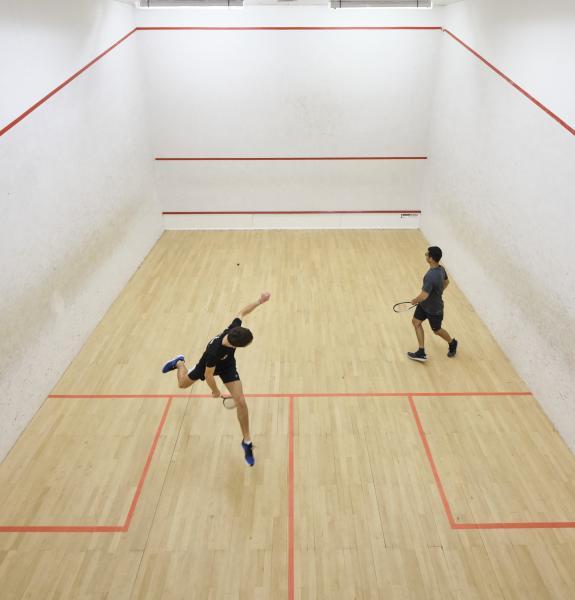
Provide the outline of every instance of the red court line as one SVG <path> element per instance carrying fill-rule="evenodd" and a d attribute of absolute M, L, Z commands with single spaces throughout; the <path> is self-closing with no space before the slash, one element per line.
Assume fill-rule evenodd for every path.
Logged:
<path fill-rule="evenodd" d="M 128 531 L 141 494 L 149 469 L 153 457 L 161 434 L 166 421 L 169 410 L 171 406 L 172 399 L 170 396 L 167 402 L 160 422 L 157 428 L 152 445 L 150 450 L 133 499 L 127 516 L 124 525 L 124 531 Z"/>
<path fill-rule="evenodd" d="M 294 397 L 290 395 L 289 402 L 289 450 L 288 481 L 289 496 L 288 505 L 288 600 L 293 600 L 295 588 L 294 581 L 294 570 L 295 560 L 294 555 L 295 551 L 294 540 L 294 472 L 295 468 L 294 463 Z"/>
<path fill-rule="evenodd" d="M 138 29 L 134 28 L 127 34 L 111 46 L 66 80 L 41 99 L 19 116 L 3 128 L 0 131 L 0 138 L 8 131 L 34 111 L 43 104 L 50 98 L 66 86 L 81 74 L 115 48 L 128 38 Z"/>
<path fill-rule="evenodd" d="M 0 526 L 0 533 L 102 533 L 121 532 L 125 531 L 123 526 Z"/>
<path fill-rule="evenodd" d="M 369 161 L 382 160 L 427 160 L 428 156 L 291 156 L 289 157 L 155 157 L 154 161 L 360 161 L 365 160 Z"/>
<path fill-rule="evenodd" d="M 441 397 L 472 396 L 532 396 L 532 393 L 527 391 L 517 392 L 471 392 L 467 391 L 463 392 L 394 392 L 376 393 L 368 392 L 346 393 L 261 393 L 245 394 L 245 397 L 254 398 L 283 398 L 330 397 L 406 397 L 410 396 L 417 397 Z M 88 394 L 84 395 L 76 394 L 52 394 L 47 397 L 52 398 L 166 398 L 169 394 Z M 211 394 L 170 394 L 169 398 L 212 398 Z"/>
<path fill-rule="evenodd" d="M 573 135 L 575 135 L 575 129 L 535 98 L 487 60 L 450 31 L 444 28 L 443 31 L 456 41 L 512 86 L 557 122 L 564 128 Z"/>
<path fill-rule="evenodd" d="M 480 523 L 457 523 L 454 518 L 443 486 L 436 466 L 420 419 L 413 399 L 413 395 L 409 395 L 408 398 L 421 440 L 423 444 L 438 490 L 445 511 L 451 528 L 458 530 L 510 529 L 556 529 L 575 528 L 575 521 L 530 522 L 502 522 Z M 501 395 L 499 394 L 481 394 L 484 395 Z M 507 394 L 510 395 L 523 395 L 521 394 Z"/>
<path fill-rule="evenodd" d="M 462 523 L 453 525 L 452 529 L 464 530 L 491 529 L 558 529 L 575 528 L 575 522 L 566 521 L 562 522 L 511 522 L 489 523 Z"/>
<path fill-rule="evenodd" d="M 408 398 L 421 440 L 423 444 L 439 493 L 448 521 L 452 528 L 455 522 L 442 484 L 435 464 L 418 414 L 414 402 L 413 398 L 410 394 Z"/>
<path fill-rule="evenodd" d="M 136 30 L 141 31 L 339 31 L 362 30 L 360 31 L 405 30 L 423 31 L 430 30 L 443 30 L 442 26 L 357 26 L 343 27 L 331 26 L 271 26 L 249 27 L 157 27 L 149 26 L 151 27 L 137 27 Z"/>
<path fill-rule="evenodd" d="M 351 31 L 355 30 L 364 31 L 386 31 L 395 30 L 414 31 L 437 30 L 445 32 L 520 92 L 572 134 L 575 135 L 575 129 L 563 120 L 513 81 L 506 75 L 450 31 L 440 26 L 421 27 L 413 26 L 390 26 L 388 27 L 136 27 L 110 47 L 65 81 L 11 122 L 0 130 L 0 137 L 21 121 L 83 72 L 130 36 L 137 31 L 323 31 Z"/>
<path fill-rule="evenodd" d="M 263 215 L 297 215 L 320 214 L 421 214 L 421 210 L 359 210 L 355 211 L 343 210 L 332 210 L 320 211 L 315 211 L 164 211 L 161 215 Z"/>
<path fill-rule="evenodd" d="M 172 402 L 172 397 L 169 396 L 163 411 L 162 417 L 158 426 L 149 452 L 134 496 L 127 516 L 123 525 L 111 526 L 0 526 L 0 533 L 100 533 L 123 532 L 128 531 L 146 479 L 152 459 L 154 454 Z M 54 398 L 91 398 L 100 396 L 47 396 Z M 129 396 L 133 398 L 137 398 L 142 396 Z M 164 395 L 159 397 L 165 398 L 168 396 Z M 106 396 L 114 398 L 115 396 Z"/>

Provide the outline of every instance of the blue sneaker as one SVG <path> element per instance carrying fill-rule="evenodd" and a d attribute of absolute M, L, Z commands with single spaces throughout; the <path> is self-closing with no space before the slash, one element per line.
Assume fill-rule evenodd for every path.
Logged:
<path fill-rule="evenodd" d="M 242 439 L 242 444 L 241 444 L 244 451 L 246 461 L 249 466 L 254 466 L 255 462 L 255 459 L 253 455 L 253 445 L 252 443 L 246 444 Z"/>
<path fill-rule="evenodd" d="M 167 373 L 177 368 L 177 364 L 179 361 L 183 361 L 185 360 L 183 355 L 178 355 L 178 356 L 171 360 L 166 363 L 165 364 L 162 369 L 162 373 Z"/>

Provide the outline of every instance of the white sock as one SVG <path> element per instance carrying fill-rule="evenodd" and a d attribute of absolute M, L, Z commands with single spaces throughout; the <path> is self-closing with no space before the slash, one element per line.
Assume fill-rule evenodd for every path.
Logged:
<path fill-rule="evenodd" d="M 249 441 L 248 441 L 244 439 L 244 443 L 247 445 L 249 445 L 253 442 Z"/>

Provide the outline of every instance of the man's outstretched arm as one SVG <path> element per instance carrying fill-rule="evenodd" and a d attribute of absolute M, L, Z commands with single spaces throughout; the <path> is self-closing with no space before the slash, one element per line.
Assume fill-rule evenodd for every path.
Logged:
<path fill-rule="evenodd" d="M 258 301 L 249 304 L 239 311 L 238 316 L 242 319 L 260 305 L 266 302 L 270 299 L 271 295 L 269 292 L 262 292 Z"/>

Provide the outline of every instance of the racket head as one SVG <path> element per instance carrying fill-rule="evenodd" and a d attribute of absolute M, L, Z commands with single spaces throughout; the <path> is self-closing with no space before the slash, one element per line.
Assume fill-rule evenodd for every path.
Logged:
<path fill-rule="evenodd" d="M 393 310 L 396 312 L 404 312 L 410 310 L 416 306 L 416 305 L 408 301 L 407 301 L 397 303 L 393 306 Z"/>
<path fill-rule="evenodd" d="M 223 398 L 223 406 L 227 409 L 231 410 L 236 408 L 236 405 L 234 400 L 233 397 L 225 397 L 227 398 Z"/>

